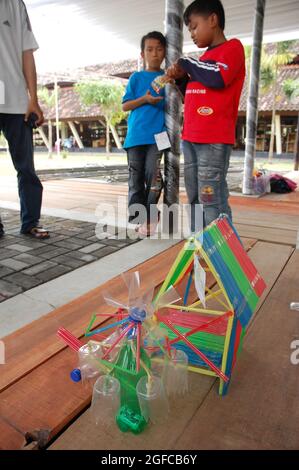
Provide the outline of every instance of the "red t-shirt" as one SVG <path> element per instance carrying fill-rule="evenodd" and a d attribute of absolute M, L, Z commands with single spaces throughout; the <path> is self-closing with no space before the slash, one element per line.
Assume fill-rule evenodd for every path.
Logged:
<path fill-rule="evenodd" d="M 245 58 L 243 45 L 236 39 L 232 39 L 220 45 L 208 50 L 200 57 L 200 61 L 215 61 L 219 68 L 225 87 L 220 89 L 208 87 L 197 81 L 189 81 L 186 89 L 184 111 L 184 122 L 182 135 L 182 139 L 196 143 L 213 143 L 234 144 L 235 140 L 235 129 L 238 112 L 239 101 L 245 77 Z"/>

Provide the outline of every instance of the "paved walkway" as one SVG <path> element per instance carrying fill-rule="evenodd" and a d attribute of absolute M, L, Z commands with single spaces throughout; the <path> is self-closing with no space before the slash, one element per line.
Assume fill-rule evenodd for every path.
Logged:
<path fill-rule="evenodd" d="M 85 265 L 98 260 L 127 246 L 138 241 L 127 238 L 117 240 L 110 237 L 100 241 L 95 232 L 95 224 L 91 223 L 54 217 L 44 217 L 41 221 L 44 226 L 52 232 L 49 240 L 38 241 L 27 236 L 19 234 L 19 212 L 12 210 L 2 210 L 1 214 L 5 229 L 5 236 L 1 239 L 0 248 L 0 302 L 72 271 Z"/>

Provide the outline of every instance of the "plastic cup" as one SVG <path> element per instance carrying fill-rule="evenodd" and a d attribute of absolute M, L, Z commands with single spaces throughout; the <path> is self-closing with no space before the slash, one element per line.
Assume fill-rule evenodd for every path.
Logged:
<path fill-rule="evenodd" d="M 97 425 L 100 423 L 106 425 L 112 424 L 115 420 L 115 418 L 120 406 L 120 382 L 116 378 L 107 375 L 103 375 L 98 378 L 94 385 L 93 392 L 91 407 L 91 413 Z"/>
<path fill-rule="evenodd" d="M 155 424 L 161 423 L 165 421 L 167 417 L 169 410 L 168 401 L 164 389 L 162 381 L 159 377 L 153 376 L 150 378 L 147 376 L 143 376 L 139 381 L 136 388 L 141 413 L 147 422 L 150 421 Z"/>
<path fill-rule="evenodd" d="M 182 396 L 188 392 L 188 356 L 184 351 L 176 349 L 171 349 L 170 354 L 170 358 L 168 358 L 164 361 L 163 380 L 164 385 L 167 396 Z"/>
<path fill-rule="evenodd" d="M 102 357 L 103 353 L 101 344 L 95 341 L 89 341 L 88 343 L 80 348 L 78 352 L 79 360 L 79 365 L 81 373 L 82 381 L 93 379 L 101 374 L 101 368 L 100 370 L 101 365 L 99 361 Z"/>

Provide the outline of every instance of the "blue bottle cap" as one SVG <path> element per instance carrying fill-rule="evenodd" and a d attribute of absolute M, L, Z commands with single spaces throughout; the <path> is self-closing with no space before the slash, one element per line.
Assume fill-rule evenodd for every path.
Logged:
<path fill-rule="evenodd" d="M 81 373 L 80 369 L 74 369 L 70 374 L 71 379 L 75 382 L 80 382 L 81 380 Z"/>

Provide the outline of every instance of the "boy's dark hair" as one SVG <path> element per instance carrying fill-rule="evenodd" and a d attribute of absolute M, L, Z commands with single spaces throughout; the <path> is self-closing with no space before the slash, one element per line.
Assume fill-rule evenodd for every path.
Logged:
<path fill-rule="evenodd" d="M 219 27 L 223 30 L 225 29 L 225 14 L 223 6 L 220 0 L 195 0 L 187 7 L 184 13 L 184 22 L 188 27 L 190 20 L 190 16 L 193 14 L 197 15 L 208 16 L 214 13 L 217 14 Z"/>
<path fill-rule="evenodd" d="M 154 31 L 150 32 L 141 38 L 141 51 L 144 52 L 145 46 L 145 41 L 148 39 L 155 39 L 159 41 L 164 48 L 166 48 L 166 39 L 164 35 L 160 32 L 156 31 Z"/>

